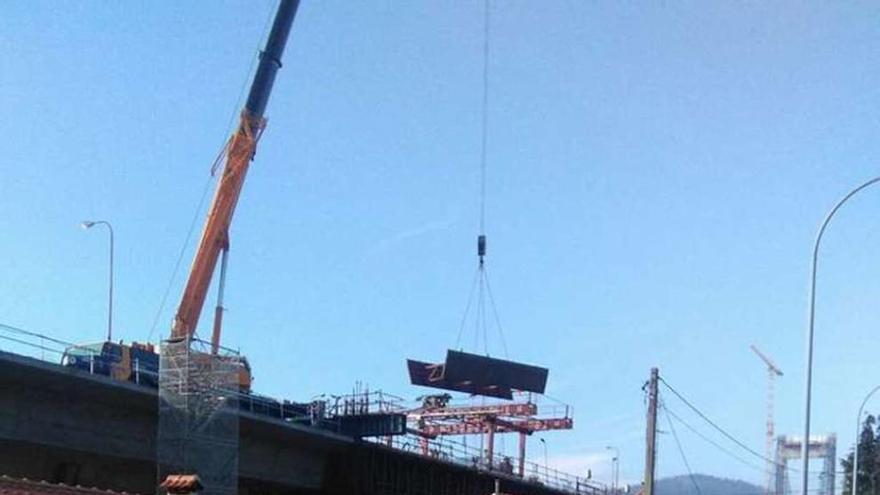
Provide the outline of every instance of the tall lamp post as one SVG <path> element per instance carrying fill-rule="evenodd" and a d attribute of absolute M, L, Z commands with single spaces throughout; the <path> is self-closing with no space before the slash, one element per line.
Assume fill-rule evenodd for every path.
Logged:
<path fill-rule="evenodd" d="M 549 478 L 549 470 L 548 461 L 547 446 L 546 442 L 544 438 L 538 438 L 541 443 L 543 447 L 544 460 L 545 472 Z"/>
<path fill-rule="evenodd" d="M 109 222 L 102 220 L 96 221 L 84 221 L 80 224 L 83 229 L 87 230 L 97 225 L 102 225 L 106 226 L 109 232 L 109 293 L 108 316 L 107 341 L 112 341 L 113 302 L 113 292 L 114 278 L 113 274 L 114 264 L 114 234 L 112 226 Z"/>
<path fill-rule="evenodd" d="M 858 459 L 859 447 L 861 432 L 861 419 L 865 405 L 872 396 L 880 389 L 880 385 L 878 385 L 869 392 L 864 399 L 859 409 L 856 422 L 856 432 L 854 452 L 852 475 L 852 495 L 857 495 L 858 476 Z"/>
<path fill-rule="evenodd" d="M 613 446 L 606 446 L 606 450 L 614 450 L 614 456 L 612 459 L 612 492 L 616 494 L 618 489 L 619 469 L 619 465 L 620 461 L 619 456 L 619 449 Z"/>
<path fill-rule="evenodd" d="M 809 459 L 810 418 L 811 408 L 811 389 L 815 306 L 816 282 L 818 251 L 824 233 L 830 221 L 843 204 L 860 191 L 880 181 L 880 175 L 863 183 L 852 190 L 841 199 L 835 205 L 827 214 L 819 228 L 813 248 L 808 322 L 806 350 L 805 406 L 804 437 L 802 443 L 802 495 L 808 495 Z"/>

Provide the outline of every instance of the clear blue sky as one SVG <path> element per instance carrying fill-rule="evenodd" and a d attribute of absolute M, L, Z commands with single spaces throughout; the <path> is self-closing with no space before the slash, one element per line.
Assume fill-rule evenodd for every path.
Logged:
<path fill-rule="evenodd" d="M 715 419 L 756 449 L 763 450 L 764 371 L 747 346 L 755 342 L 787 372 L 778 384 L 777 422 L 780 433 L 800 432 L 809 249 L 823 213 L 850 187 L 880 171 L 878 6 L 867 3 L 821 3 L 504 1 L 493 3 L 487 221 L 490 275 L 512 358 L 551 367 L 549 392 L 577 408 L 575 432 L 546 434 L 555 465 L 607 473 L 609 442 L 623 449 L 622 479 L 637 480 L 642 470 L 644 410 L 641 388 L 651 365 Z M 225 341 L 250 357 L 259 391 L 304 400 L 318 393 L 348 391 L 356 379 L 411 398 L 422 392 L 407 385 L 404 358 L 438 359 L 454 343 L 475 264 L 482 57 L 482 2 L 303 2 L 268 111 L 269 122 L 233 224 Z M 0 321 L 76 341 L 98 341 L 104 334 L 106 237 L 76 227 L 86 217 L 111 220 L 117 233 L 117 333 L 126 340 L 146 340 L 218 149 L 224 140 L 274 2 L 4 2 L 0 8 L 0 109 L 0 213 Z M 867 191 L 843 210 L 828 233 L 821 255 L 816 345 L 814 432 L 837 431 L 848 446 L 857 403 L 877 381 L 876 343 L 880 312 L 880 190 Z M 679 432 L 695 471 L 761 481 L 761 471 L 735 462 L 685 430 Z M 167 333 L 191 256 L 191 245 L 151 339 Z M 685 472 L 669 434 L 661 436 L 661 476 Z M 668 396 L 670 408 L 683 415 L 685 409 Z"/>

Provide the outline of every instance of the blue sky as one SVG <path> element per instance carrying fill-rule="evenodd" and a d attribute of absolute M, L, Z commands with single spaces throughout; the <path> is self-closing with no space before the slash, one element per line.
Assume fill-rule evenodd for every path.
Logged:
<path fill-rule="evenodd" d="M 778 432 L 800 432 L 809 253 L 816 227 L 827 209 L 851 187 L 880 172 L 877 111 L 880 95 L 878 7 L 869 3 L 615 2 L 493 2 L 487 200 L 490 275 L 511 358 L 551 367 L 549 393 L 576 407 L 576 431 L 546 434 L 553 464 L 607 474 L 609 442 L 622 448 L 622 479 L 641 477 L 644 427 L 642 385 L 652 365 L 715 420 L 758 450 L 763 450 L 764 371 L 747 347 L 755 342 L 787 373 L 777 383 Z M 411 398 L 423 392 L 407 385 L 404 358 L 439 359 L 456 337 L 475 263 L 478 208 L 483 2 L 314 2 L 303 0 L 267 113 L 269 121 L 232 227 L 224 342 L 250 357 L 259 391 L 303 400 L 319 393 L 348 391 L 356 380 Z M 5 27 L 0 30 L 0 103 L 7 118 L 0 120 L 0 227 L 0 321 L 73 341 L 100 341 L 106 316 L 105 236 L 76 228 L 83 218 L 111 220 L 117 235 L 117 336 L 131 341 L 166 334 L 191 256 L 191 244 L 154 331 L 150 330 L 218 149 L 225 139 L 274 2 L 6 2 L 0 8 Z M 880 190 L 868 190 L 845 207 L 829 230 L 821 255 L 816 338 L 814 432 L 836 431 L 847 446 L 858 404 L 875 382 L 880 268 Z M 731 459 L 685 430 L 679 432 L 694 470 L 760 482 L 762 472 Z M 660 476 L 685 472 L 669 434 L 661 436 Z M 667 396 L 670 408 L 682 415 L 686 409 Z"/>

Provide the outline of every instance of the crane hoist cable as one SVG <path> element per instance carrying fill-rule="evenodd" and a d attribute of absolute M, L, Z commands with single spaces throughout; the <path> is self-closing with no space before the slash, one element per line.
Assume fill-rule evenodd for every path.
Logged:
<path fill-rule="evenodd" d="M 269 35 L 274 12 L 273 7 L 268 7 L 262 29 L 262 33 L 250 59 L 248 67 L 242 80 L 238 95 L 230 110 L 230 114 L 218 153 L 211 165 L 209 174 L 206 180 L 199 200 L 170 276 L 156 312 L 147 337 L 147 342 L 152 341 L 153 336 L 166 307 L 168 298 L 176 280 L 184 258 L 191 245 L 191 241 L 199 220 L 204 214 L 204 205 L 212 186 L 215 182 L 217 171 L 223 163 L 223 159 L 229 144 L 229 137 L 233 130 L 248 88 L 248 83 L 252 80 L 260 57 L 261 49 Z"/>
<path fill-rule="evenodd" d="M 489 70 L 490 38 L 490 0 L 484 0 L 483 37 L 483 53 L 481 127 L 479 232 L 477 242 L 478 265 L 472 283 L 456 341 L 455 347 L 460 348 L 461 340 L 474 300 L 475 292 L 477 297 L 474 312 L 474 350 L 479 350 L 480 337 L 482 332 L 483 342 L 483 350 L 488 356 L 489 352 L 488 342 L 487 303 L 491 310 L 500 338 L 504 355 L 507 356 L 507 346 L 494 298 L 491 291 L 485 262 L 487 251 L 486 220 L 486 181 L 488 137 Z"/>

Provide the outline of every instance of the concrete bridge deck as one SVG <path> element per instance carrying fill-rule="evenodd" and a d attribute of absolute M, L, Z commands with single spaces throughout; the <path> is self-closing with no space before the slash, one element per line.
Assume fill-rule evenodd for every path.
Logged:
<path fill-rule="evenodd" d="M 18 355 L 0 352 L 0 474 L 138 493 L 156 493 L 156 442 L 158 407 L 156 390 Z M 346 494 L 485 495 L 492 492 L 495 478 L 501 478 L 502 492 L 520 495 L 561 495 L 567 492 L 517 478 L 405 452 L 326 431 L 242 412 L 240 418 L 239 492 L 243 494 L 274 493 Z M 571 487 L 585 493 L 595 491 L 590 487 Z"/>

